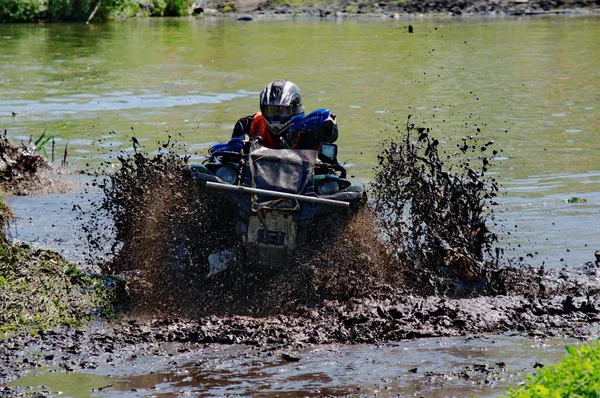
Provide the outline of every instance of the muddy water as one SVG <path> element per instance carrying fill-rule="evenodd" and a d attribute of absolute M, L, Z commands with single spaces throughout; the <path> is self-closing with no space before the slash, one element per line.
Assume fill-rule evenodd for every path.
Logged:
<path fill-rule="evenodd" d="M 565 344 L 576 345 L 578 340 L 525 338 L 521 336 L 489 335 L 477 337 L 428 339 L 412 340 L 378 346 L 366 345 L 325 345 L 276 348 L 212 345 L 204 347 L 172 343 L 167 343 L 157 347 L 154 355 L 137 355 L 113 356 L 94 370 L 63 373 L 54 365 L 12 383 L 22 389 L 44 390 L 70 397 L 211 396 L 273 396 L 283 397 L 306 396 L 354 396 L 495 397 L 504 393 L 507 387 L 513 387 L 537 366 L 555 362 L 564 354 Z"/>
<path fill-rule="evenodd" d="M 62 176 L 54 176 L 53 179 L 59 182 L 69 192 L 24 196 L 7 196 L 2 199 L 13 211 L 15 218 L 7 231 L 12 240 L 26 243 L 36 248 L 50 249 L 59 253 L 69 261 L 81 264 L 85 263 L 87 248 L 85 236 L 81 227 L 88 219 L 84 212 L 77 209 L 89 209 L 90 201 L 97 200 L 99 192 L 93 190 L 89 184 L 93 183 L 93 178 L 83 175 L 66 175 Z"/>

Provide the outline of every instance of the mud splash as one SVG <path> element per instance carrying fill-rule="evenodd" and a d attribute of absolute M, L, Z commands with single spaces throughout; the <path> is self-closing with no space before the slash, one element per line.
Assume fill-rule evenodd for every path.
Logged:
<path fill-rule="evenodd" d="M 95 263 L 102 273 L 117 275 L 127 280 L 131 295 L 131 313 L 137 315 L 157 314 L 183 316 L 216 315 L 241 315 L 264 316 L 296 312 L 305 307 L 314 307 L 328 300 L 346 301 L 353 297 L 365 297 L 377 286 L 398 278 L 389 265 L 387 252 L 376 236 L 372 214 L 365 208 L 352 215 L 346 224 L 348 213 L 317 222 L 309 234 L 307 248 L 295 255 L 288 269 L 277 269 L 258 267 L 242 255 L 225 271 L 209 277 L 208 254 L 230 246 L 235 236 L 237 205 L 220 193 L 203 188 L 190 175 L 187 160 L 163 144 L 158 154 L 148 155 L 137 151 L 132 155 L 118 156 L 120 166 L 116 172 L 96 183 L 103 191 L 103 199 L 92 212 L 91 224 L 86 227 L 91 258 L 109 257 L 111 261 Z M 115 238 L 109 252 L 99 256 L 93 254 L 103 250 L 108 236 Z M 111 231 L 101 223 L 108 218 L 114 221 Z"/>
<path fill-rule="evenodd" d="M 103 191 L 103 199 L 95 205 L 90 223 L 85 228 L 90 251 L 90 259 L 101 273 L 119 276 L 127 280 L 130 288 L 131 309 L 134 314 L 156 313 L 186 313 L 185 307 L 194 305 L 190 296 L 208 273 L 208 265 L 205 260 L 211 250 L 221 248 L 228 236 L 222 231 L 230 231 L 234 221 L 227 209 L 228 203 L 223 196 L 202 189 L 191 179 L 186 158 L 182 158 L 164 144 L 156 155 L 148 155 L 138 152 L 134 141 L 135 153 L 118 155 L 120 166 L 116 172 L 98 180 L 94 183 Z M 113 243 L 107 251 L 105 246 L 108 242 Z"/>
<path fill-rule="evenodd" d="M 493 219 L 493 206 L 498 205 L 494 200 L 498 193 L 498 187 L 495 180 L 486 181 L 486 174 L 490 165 L 490 157 L 483 156 L 493 141 L 480 145 L 476 136 L 463 137 L 457 154 L 446 154 L 447 160 L 454 160 L 455 166 L 447 166 L 440 153 L 439 140 L 431 136 L 429 128 L 417 126 L 409 121 L 405 130 L 388 142 L 384 142 L 382 151 L 378 157 L 373 193 L 376 200 L 375 210 L 380 213 L 389 243 L 399 256 L 404 254 L 425 267 L 435 266 L 451 250 L 473 261 L 482 261 L 492 254 L 494 242 L 498 240 L 497 236 L 488 229 L 486 224 Z M 467 153 L 479 149 L 482 154 L 475 159 L 482 163 L 478 168 Z"/>
<path fill-rule="evenodd" d="M 494 208 L 499 190 L 496 181 L 487 174 L 496 153 L 490 141 L 480 144 L 477 134 L 464 138 L 455 153 L 445 152 L 429 130 L 408 121 L 393 138 L 383 144 L 371 193 L 372 202 L 349 217 L 347 223 L 328 220 L 314 226 L 313 244 L 296 253 L 287 269 L 260 269 L 241 255 L 233 266 L 208 278 L 208 254 L 231 245 L 236 223 L 232 203 L 220 193 L 206 190 L 190 177 L 186 158 L 178 155 L 169 140 L 152 155 L 142 153 L 134 140 L 135 153 L 119 155 L 120 168 L 97 183 L 105 195 L 96 208 L 114 221 L 111 227 L 97 225 L 106 216 L 96 216 L 87 230 L 91 253 L 103 251 L 107 233 L 114 242 L 108 253 L 109 260 L 96 264 L 102 272 L 124 278 L 129 286 L 130 316 L 192 319 L 198 317 L 254 317 L 258 319 L 238 321 L 250 325 L 260 324 L 260 317 L 286 316 L 286 325 L 293 327 L 291 319 L 311 319 L 319 325 L 332 323 L 322 335 L 329 341 L 377 341 L 414 336 L 416 325 L 424 326 L 423 335 L 452 335 L 465 332 L 509 330 L 523 326 L 507 319 L 523 308 L 523 299 L 540 310 L 540 314 L 550 314 L 546 307 L 560 306 L 552 313 L 595 319 L 597 311 L 593 295 L 600 291 L 589 270 L 574 274 L 564 271 L 550 272 L 524 267 L 517 268 L 503 264 L 503 251 L 489 225 L 494 219 Z M 381 317 L 393 319 L 392 325 L 374 334 L 363 328 L 364 335 L 356 334 L 356 323 L 378 331 Z M 459 314 L 475 311 L 484 319 L 473 328 Z M 507 310 L 484 311 L 495 307 L 498 296 L 511 296 L 502 307 Z M 428 315 L 413 309 L 430 301 Z M 433 318 L 445 319 L 444 328 L 431 324 Z M 361 318 L 341 326 L 332 320 Z M 547 321 L 540 318 L 530 324 L 534 329 Z M 445 300 L 454 300 L 453 309 L 448 307 Z M 555 321 L 558 329 L 569 323 Z"/>
<path fill-rule="evenodd" d="M 405 265 L 412 281 L 411 285 L 425 295 L 441 295 L 453 297 L 466 297 L 478 294 L 501 294 L 496 285 L 503 282 L 498 271 L 501 263 L 502 248 L 494 245 L 498 240 L 498 236 L 490 230 L 489 225 L 495 218 L 494 212 L 499 189 L 496 179 L 486 176 L 497 150 L 487 149 L 495 143 L 490 140 L 481 145 L 477 133 L 463 138 L 455 154 L 441 149 L 439 140 L 433 137 L 429 128 L 417 126 L 410 122 L 410 115 L 403 129 L 399 126 L 394 137 L 383 143 L 373 183 L 374 211 L 382 228 L 382 237 L 391 251 L 395 260 Z"/>

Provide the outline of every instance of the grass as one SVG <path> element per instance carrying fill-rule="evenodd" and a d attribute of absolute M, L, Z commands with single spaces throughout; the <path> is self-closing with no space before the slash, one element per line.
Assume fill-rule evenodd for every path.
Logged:
<path fill-rule="evenodd" d="M 3 231 L 7 227 L 9 222 L 13 219 L 13 216 L 11 211 L 9 207 L 5 204 L 1 198 L 0 199 L 0 231 Z M 4 234 L 0 232 L 0 244 L 2 244 L 5 240 Z"/>
<path fill-rule="evenodd" d="M 510 389 L 504 398 L 534 398 L 591 397 L 600 397 L 600 348 L 597 342 L 576 348 L 572 347 L 566 347 L 567 354 L 557 365 L 540 368 L 539 367 L 534 376 L 527 374 L 525 384 L 516 389 Z"/>
<path fill-rule="evenodd" d="M 76 327 L 85 326 L 94 316 L 113 317 L 119 285 L 113 280 L 94 275 L 84 273 L 74 265 L 67 262 L 57 253 L 46 250 L 35 250 L 26 245 L 15 245 L 9 243 L 2 232 L 0 232 L 0 336 L 17 331 L 48 329 L 58 326 Z M 10 218 L 10 211 L 0 198 L 0 225 L 5 229 Z"/>
<path fill-rule="evenodd" d="M 36 153 L 43 152 L 45 157 L 48 158 L 47 152 L 45 148 L 50 141 L 54 140 L 55 136 L 49 134 L 49 128 L 45 128 L 41 135 L 34 141 L 33 151 Z M 54 130 L 59 130 L 64 128 L 68 126 L 70 122 L 64 123 L 55 127 Z"/>
<path fill-rule="evenodd" d="M 47 129 L 45 129 L 40 136 L 35 140 L 34 145 L 34 153 L 37 152 L 42 151 L 47 159 L 48 156 L 47 153 L 45 149 L 45 145 L 55 137 L 47 135 Z"/>
<path fill-rule="evenodd" d="M 66 263 L 57 253 L 43 250 L 33 250 L 26 246 L 4 245 L 0 248 L 0 334 L 22 330 L 47 329 L 57 326 L 77 327 L 84 326 L 96 314 L 103 316 L 111 316 L 116 289 L 112 289 L 108 280 L 81 272 L 74 265 Z"/>

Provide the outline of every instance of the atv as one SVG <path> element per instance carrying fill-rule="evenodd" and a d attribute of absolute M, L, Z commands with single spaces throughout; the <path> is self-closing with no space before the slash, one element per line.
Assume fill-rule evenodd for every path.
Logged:
<path fill-rule="evenodd" d="M 305 245 L 319 243 L 313 233 L 316 228 L 332 228 L 331 223 L 342 223 L 367 200 L 363 184 L 347 180 L 347 170 L 337 161 L 337 145 L 330 143 L 322 143 L 318 149 L 270 149 L 260 145 L 260 139 L 243 140 L 239 138 L 233 138 L 226 143 L 214 145 L 209 149 L 207 159 L 202 163 L 190 163 L 191 175 L 200 185 L 208 189 L 220 191 L 230 199 L 238 220 L 231 248 L 214 252 L 208 258 L 210 270 L 208 275 L 213 275 L 227 268 L 242 250 L 249 263 L 280 267 L 285 266 L 290 255 Z M 330 115 L 326 109 L 319 109 L 306 116 L 302 115 L 293 118 L 290 133 L 301 135 Z"/>

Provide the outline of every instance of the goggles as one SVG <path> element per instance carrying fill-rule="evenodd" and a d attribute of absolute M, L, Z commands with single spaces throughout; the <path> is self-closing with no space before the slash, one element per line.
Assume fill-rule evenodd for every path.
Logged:
<path fill-rule="evenodd" d="M 288 119 L 292 117 L 295 113 L 296 107 L 292 106 L 274 105 L 267 105 L 262 107 L 262 112 L 264 117 L 274 121 L 283 121 Z"/>

